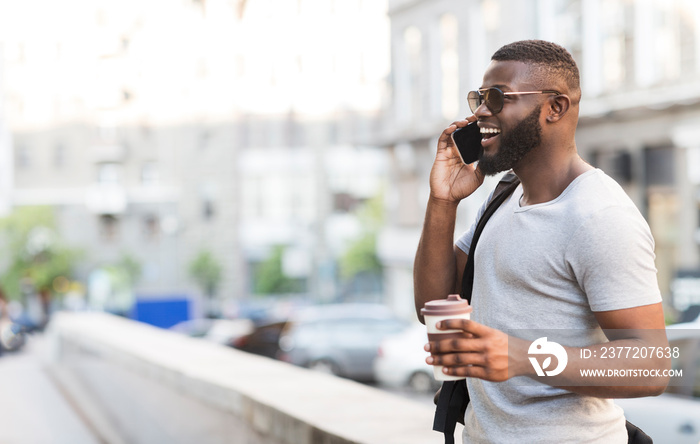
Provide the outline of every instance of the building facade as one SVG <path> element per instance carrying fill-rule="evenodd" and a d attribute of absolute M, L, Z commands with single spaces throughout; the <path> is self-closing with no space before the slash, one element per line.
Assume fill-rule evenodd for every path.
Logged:
<path fill-rule="evenodd" d="M 210 250 L 224 268 L 218 293 L 225 311 L 227 302 L 251 297 L 256 265 L 266 259 L 277 244 L 287 248 L 286 272 L 308 282 L 306 296 L 326 301 L 337 297 L 334 262 L 360 230 L 353 212 L 358 203 L 375 196 L 382 188 L 387 156 L 371 142 L 389 62 L 385 3 L 359 0 L 330 2 L 217 0 L 64 2 L 32 0 L 22 3 L 0 2 L 5 80 L 5 115 L 14 140 L 11 206 L 50 205 L 55 208 L 64 241 L 89 253 L 77 274 L 89 284 L 91 273 L 128 255 L 141 263 L 143 274 L 133 291 L 148 296 L 202 294 L 188 274 L 188 265 L 200 250 Z M 351 32 L 363 27 L 361 35 Z"/>

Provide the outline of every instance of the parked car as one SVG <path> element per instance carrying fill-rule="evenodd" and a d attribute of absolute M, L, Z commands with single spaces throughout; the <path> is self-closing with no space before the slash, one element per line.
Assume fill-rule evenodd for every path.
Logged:
<path fill-rule="evenodd" d="M 388 336 L 381 342 L 378 355 L 374 362 L 374 370 L 376 379 L 379 384 L 389 387 L 398 388 L 407 387 L 417 392 L 424 393 L 434 393 L 440 387 L 440 383 L 433 378 L 433 368 L 424 361 L 430 355 L 423 348 L 427 341 L 426 327 L 422 324 L 414 323 L 407 329 L 394 335 Z"/>
<path fill-rule="evenodd" d="M 16 351 L 22 348 L 26 341 L 26 329 L 21 325 L 11 321 L 7 318 L 0 319 L 0 355 L 5 351 Z"/>
<path fill-rule="evenodd" d="M 286 320 L 267 320 L 256 325 L 253 331 L 236 339 L 233 343 L 233 347 L 239 350 L 272 358 L 279 359 L 281 352 L 279 343 L 280 337 L 288 321 Z"/>
<path fill-rule="evenodd" d="M 199 318 L 181 322 L 169 328 L 169 330 L 183 334 L 192 337 L 200 338 L 223 345 L 232 346 L 237 339 L 253 331 L 254 325 L 252 321 L 248 319 L 220 319 Z"/>
<path fill-rule="evenodd" d="M 697 444 L 700 440 L 700 321 L 686 323 L 667 326 L 667 335 L 671 347 L 679 347 L 678 359 L 673 359 L 673 368 L 683 370 L 682 385 L 672 381 L 663 394 L 657 397 L 626 399 L 616 399 L 615 402 L 622 407 L 628 420 L 638 426 L 650 436 L 656 444 Z"/>
<path fill-rule="evenodd" d="M 301 310 L 292 316 L 283 329 L 279 342 L 280 350 L 279 359 L 300 366 L 360 381 L 374 381 L 373 362 L 377 355 L 379 345 L 385 337 L 403 330 L 409 326 L 407 322 L 398 318 L 384 305 L 355 303 L 353 304 L 337 304 L 311 307 Z"/>

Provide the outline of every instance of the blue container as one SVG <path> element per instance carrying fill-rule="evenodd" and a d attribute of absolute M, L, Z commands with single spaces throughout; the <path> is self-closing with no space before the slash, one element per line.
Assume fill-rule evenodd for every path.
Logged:
<path fill-rule="evenodd" d="M 182 321 L 190 320 L 190 299 L 185 296 L 179 295 L 171 295 L 173 296 L 153 297 L 137 297 L 129 318 L 162 328 L 168 328 Z"/>

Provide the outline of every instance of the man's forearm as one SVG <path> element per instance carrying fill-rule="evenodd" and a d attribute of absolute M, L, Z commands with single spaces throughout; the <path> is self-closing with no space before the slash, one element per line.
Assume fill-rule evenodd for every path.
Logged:
<path fill-rule="evenodd" d="M 427 301 L 443 298 L 455 290 L 456 274 L 455 257 L 453 247 L 456 212 L 458 203 L 451 203 L 431 198 L 428 202 L 424 224 L 414 263 L 414 300 L 419 320 L 423 322 L 420 310 Z"/>
<path fill-rule="evenodd" d="M 668 372 L 671 368 L 671 356 L 672 350 L 663 337 L 656 340 L 648 341 L 633 339 L 623 339 L 581 348 L 573 347 L 565 347 L 568 359 L 565 370 L 559 375 L 538 377 L 534 371 L 534 364 L 528 365 L 521 356 L 519 367 L 530 377 L 546 384 L 566 389 L 579 394 L 605 398 L 628 398 L 659 395 L 664 390 L 669 381 Z"/>
<path fill-rule="evenodd" d="M 567 376 L 566 380 L 556 385 L 574 392 L 590 396 L 609 398 L 629 398 L 649 396 L 654 396 L 662 393 L 668 384 L 669 378 L 665 372 L 671 369 L 671 359 L 665 357 L 665 351 L 671 349 L 667 346 L 659 347 L 641 341 L 625 340 L 619 340 L 604 344 L 582 348 L 570 349 L 569 356 L 575 356 Z M 634 358 L 634 354 L 640 355 L 639 350 L 645 350 L 644 354 L 650 353 L 654 356 L 643 359 Z M 660 357 L 655 356 L 657 350 L 664 350 Z"/>

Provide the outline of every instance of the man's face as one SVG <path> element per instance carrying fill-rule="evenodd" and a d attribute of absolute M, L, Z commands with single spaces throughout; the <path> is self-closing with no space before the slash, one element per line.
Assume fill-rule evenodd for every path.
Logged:
<path fill-rule="evenodd" d="M 537 105 L 530 114 L 510 128 L 503 126 L 501 128 L 500 140 L 498 149 L 492 154 L 488 153 L 484 150 L 479 160 L 479 169 L 486 175 L 494 175 L 500 172 L 509 170 L 513 168 L 531 151 L 541 144 L 541 133 L 542 129 L 539 119 L 541 109 L 541 105 Z"/>
<path fill-rule="evenodd" d="M 542 107 L 542 95 L 513 95 L 505 96 L 503 108 L 499 113 L 494 115 L 485 105 L 481 105 L 476 113 L 482 133 L 482 145 L 484 150 L 479 162 L 479 168 L 485 175 L 493 175 L 499 172 L 515 168 L 526 155 L 539 146 L 541 142 L 542 127 L 539 120 Z M 521 62 L 499 62 L 493 61 L 485 73 L 483 87 L 497 87 L 504 92 L 533 91 L 539 89 L 529 79 L 529 70 L 527 65 Z"/>

